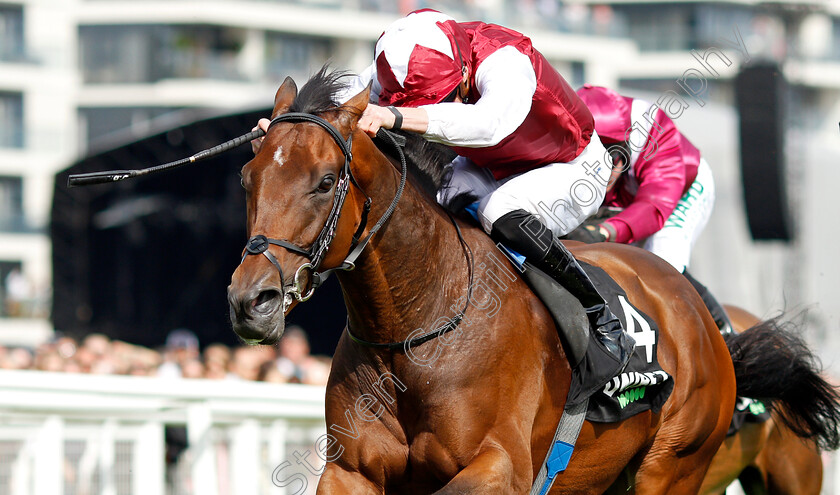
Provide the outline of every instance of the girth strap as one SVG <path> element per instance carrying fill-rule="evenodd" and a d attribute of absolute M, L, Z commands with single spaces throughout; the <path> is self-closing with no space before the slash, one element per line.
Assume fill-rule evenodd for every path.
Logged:
<path fill-rule="evenodd" d="M 531 488 L 530 495 L 546 495 L 554 483 L 557 474 L 565 470 L 568 465 L 588 409 L 588 398 L 581 402 L 568 407 L 564 410 L 545 458 Z"/>

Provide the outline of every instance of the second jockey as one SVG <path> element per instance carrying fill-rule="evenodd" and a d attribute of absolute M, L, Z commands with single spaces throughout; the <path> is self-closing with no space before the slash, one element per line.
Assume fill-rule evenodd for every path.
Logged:
<path fill-rule="evenodd" d="M 707 289 L 687 272 L 692 247 L 708 222 L 714 205 L 715 188 L 710 166 L 701 156 L 700 151 L 678 131 L 673 121 L 657 105 L 643 100 L 623 96 L 608 88 L 585 85 L 576 92 L 589 108 L 595 118 L 595 128 L 612 155 L 614 167 L 603 206 L 620 208 L 621 212 L 595 225 L 590 225 L 571 234 L 567 238 L 589 242 L 603 241 L 638 244 L 662 258 L 683 274 L 695 286 L 722 332 L 731 332 L 731 326 L 723 309 Z"/>

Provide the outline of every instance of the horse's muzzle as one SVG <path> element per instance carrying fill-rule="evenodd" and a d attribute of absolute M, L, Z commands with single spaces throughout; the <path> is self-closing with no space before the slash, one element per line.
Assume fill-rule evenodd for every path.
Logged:
<path fill-rule="evenodd" d="M 253 286 L 240 289 L 231 284 L 228 288 L 228 300 L 230 308 L 230 317 L 234 332 L 248 344 L 272 344 L 277 342 L 284 332 L 285 321 L 284 294 L 280 288 L 269 286 L 263 287 Z"/>

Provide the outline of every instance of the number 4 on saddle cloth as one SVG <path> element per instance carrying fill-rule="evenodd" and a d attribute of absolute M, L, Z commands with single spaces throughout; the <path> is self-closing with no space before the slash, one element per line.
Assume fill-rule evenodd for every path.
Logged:
<path fill-rule="evenodd" d="M 588 330 L 588 321 L 581 303 L 556 281 L 526 261 L 522 263 L 522 257 L 505 248 L 512 261 L 524 267 L 523 278 L 547 307 L 558 328 L 563 345 L 572 367 L 572 381 L 567 401 L 567 407 L 588 399 L 586 421 L 607 423 L 622 421 L 638 413 L 649 410 L 658 412 L 673 390 L 674 384 L 670 375 L 661 368 L 657 359 L 659 330 L 655 321 L 630 303 L 624 290 L 601 268 L 578 261 L 636 344 L 634 353 L 625 369 L 604 384 L 592 383 L 592 378 L 587 370 L 598 368 L 602 354 L 595 351 L 596 344 L 588 342 L 594 338 Z"/>
<path fill-rule="evenodd" d="M 609 306 L 621 321 L 627 332 L 636 340 L 636 348 L 630 362 L 623 372 L 609 381 L 601 390 L 590 397 L 586 419 L 593 422 L 611 422 L 622 421 L 640 412 L 650 409 L 655 413 L 659 411 L 670 395 L 674 387 L 673 379 L 659 366 L 657 355 L 659 330 L 655 321 L 630 303 L 624 290 L 601 268 L 581 262 L 581 265 L 593 281 L 600 294 L 604 296 Z"/>
<path fill-rule="evenodd" d="M 594 373 L 586 371 L 599 369 L 599 360 L 603 359 L 589 325 L 584 308 L 574 296 L 554 279 L 526 261 L 523 256 L 500 244 L 499 245 L 509 259 L 519 270 L 530 287 L 546 306 L 556 324 L 565 353 L 572 367 L 572 380 L 566 403 L 567 409 L 588 399 L 586 419 L 592 422 L 618 422 L 644 411 L 658 412 L 673 390 L 673 380 L 660 366 L 657 359 L 657 349 L 659 330 L 654 320 L 630 303 L 624 290 L 603 269 L 578 261 L 610 308 L 636 343 L 635 351 L 628 364 L 620 374 L 603 383 L 603 378 L 593 377 Z M 477 220 L 476 203 L 466 206 L 465 211 Z"/>
<path fill-rule="evenodd" d="M 572 365 L 571 384 L 564 411 L 545 460 L 532 486 L 531 495 L 545 495 L 550 489 L 557 474 L 565 470 L 571 457 L 584 418 L 591 422 L 619 422 L 643 411 L 658 412 L 673 391 L 674 381 L 659 365 L 657 358 L 659 330 L 655 322 L 628 301 L 625 291 L 603 270 L 578 260 L 601 295 L 627 331 L 635 340 L 636 347 L 625 369 L 605 383 L 589 370 L 597 370 L 603 354 L 589 329 L 589 323 L 582 304 L 555 280 L 524 260 L 522 256 L 500 245 L 511 261 L 522 269 L 523 277 L 538 297 L 543 301 L 555 322 L 567 357 Z"/>

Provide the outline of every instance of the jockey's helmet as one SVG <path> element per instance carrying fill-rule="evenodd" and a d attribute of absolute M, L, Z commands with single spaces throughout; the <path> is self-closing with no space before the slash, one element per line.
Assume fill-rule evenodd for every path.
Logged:
<path fill-rule="evenodd" d="M 624 142 L 627 138 L 626 134 L 631 126 L 631 105 L 632 99 L 625 97 L 610 89 L 603 87 L 586 84 L 576 91 L 578 95 L 588 107 L 593 116 L 595 124 L 595 130 L 603 143 L 617 143 Z"/>
<path fill-rule="evenodd" d="M 470 74 L 469 38 L 466 32 L 453 18 L 433 10 L 425 9 L 414 12 L 390 25 L 377 41 L 375 55 L 377 74 L 382 90 L 379 96 L 379 104 L 409 107 L 440 103 L 458 87 L 465 73 Z"/>

